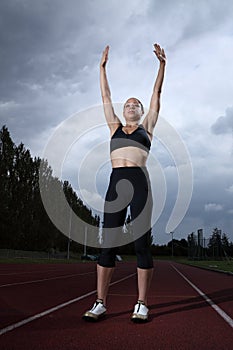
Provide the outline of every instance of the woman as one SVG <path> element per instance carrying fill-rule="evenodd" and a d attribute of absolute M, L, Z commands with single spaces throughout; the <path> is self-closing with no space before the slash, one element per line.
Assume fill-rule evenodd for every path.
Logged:
<path fill-rule="evenodd" d="M 135 306 L 131 319 L 134 322 L 146 322 L 148 318 L 147 296 L 153 272 L 153 261 L 150 249 L 151 224 L 152 201 L 149 176 L 146 168 L 146 164 L 153 136 L 153 131 L 157 121 L 160 107 L 160 98 L 165 69 L 166 59 L 165 52 L 158 44 L 154 44 L 154 52 L 158 59 L 160 64 L 152 95 L 148 112 L 141 124 L 140 121 L 144 111 L 142 103 L 136 98 L 132 97 L 127 100 L 124 106 L 123 113 L 126 123 L 124 127 L 114 111 L 111 99 L 111 95 L 106 73 L 106 65 L 108 60 L 109 46 L 106 47 L 103 53 L 100 65 L 100 84 L 105 116 L 108 125 L 110 130 L 111 138 L 110 150 L 111 154 L 112 172 L 106 197 L 104 213 L 104 237 L 108 242 L 102 250 L 97 266 L 97 299 L 92 308 L 83 315 L 83 319 L 89 321 L 96 321 L 106 313 L 106 300 L 109 286 L 115 265 L 116 249 L 113 241 L 121 230 L 125 222 L 127 207 L 130 206 L 131 216 L 134 234 L 138 237 L 134 242 L 137 259 L 138 289 L 138 300 Z M 128 186 L 130 181 L 132 186 Z M 121 184 L 120 188 L 116 186 Z"/>

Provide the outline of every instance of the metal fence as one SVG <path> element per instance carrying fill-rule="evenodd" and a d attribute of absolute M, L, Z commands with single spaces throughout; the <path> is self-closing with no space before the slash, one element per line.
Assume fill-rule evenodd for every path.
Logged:
<path fill-rule="evenodd" d="M 195 236 L 192 240 L 188 239 L 188 258 L 194 260 L 232 260 L 232 248 L 228 248 L 230 247 L 224 245 L 222 241 L 220 240 L 214 242 L 209 238 L 201 238 L 197 236 Z"/>
<path fill-rule="evenodd" d="M 14 250 L 10 249 L 0 249 L 0 258 L 5 259 L 3 258 L 12 259 L 17 259 L 21 258 L 30 259 L 67 259 L 67 252 L 53 252 L 33 251 Z M 77 256 L 72 253 L 72 257 L 71 255 L 70 258 L 78 258 L 78 256 Z"/>

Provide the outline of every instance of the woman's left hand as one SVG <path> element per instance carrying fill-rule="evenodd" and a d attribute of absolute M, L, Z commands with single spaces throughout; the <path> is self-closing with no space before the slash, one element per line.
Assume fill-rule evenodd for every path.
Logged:
<path fill-rule="evenodd" d="M 160 62 L 165 63 L 166 63 L 166 56 L 163 48 L 159 47 L 161 46 L 155 43 L 154 46 L 154 52 Z"/>

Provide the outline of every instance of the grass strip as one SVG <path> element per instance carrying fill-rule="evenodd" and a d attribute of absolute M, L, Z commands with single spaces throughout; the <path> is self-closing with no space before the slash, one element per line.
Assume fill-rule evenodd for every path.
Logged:
<path fill-rule="evenodd" d="M 182 259 L 176 258 L 175 261 L 178 262 L 185 264 L 191 265 L 193 266 L 206 268 L 215 271 L 220 271 L 229 272 L 233 273 L 233 260 L 228 260 L 230 261 L 225 260 L 217 261 L 210 260 L 210 261 L 205 260 L 197 261 L 190 260 L 186 259 Z"/>

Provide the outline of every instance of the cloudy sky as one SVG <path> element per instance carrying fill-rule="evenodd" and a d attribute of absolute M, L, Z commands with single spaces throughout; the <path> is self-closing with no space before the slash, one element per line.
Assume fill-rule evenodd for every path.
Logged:
<path fill-rule="evenodd" d="M 0 0 L 0 124 L 7 126 L 15 143 L 23 142 L 34 156 L 42 156 L 44 148 L 56 129 L 73 114 L 82 117 L 87 109 L 99 108 L 101 101 L 99 86 L 99 62 L 104 46 L 110 45 L 108 72 L 113 101 L 120 104 L 131 96 L 136 96 L 148 107 L 158 63 L 153 53 L 153 43 L 158 42 L 165 49 L 167 57 L 166 73 L 162 95 L 161 116 L 176 132 L 183 141 L 190 156 L 193 172 L 193 190 L 190 205 L 182 221 L 174 230 L 174 237 L 180 239 L 200 228 L 204 228 L 204 235 L 208 237 L 214 227 L 221 228 L 233 242 L 233 67 L 232 63 L 233 45 L 233 3 L 229 0 L 198 1 L 146 0 L 122 1 L 82 0 Z M 165 229 L 178 193 L 177 169 L 169 151 L 155 135 L 151 156 L 153 169 L 159 169 L 158 176 L 165 179 L 166 187 L 156 184 L 156 173 L 152 178 L 157 195 L 154 201 L 156 208 L 162 209 L 154 227 L 156 243 L 167 243 L 171 237 Z M 77 189 L 77 173 L 84 155 L 90 152 L 94 144 L 103 142 L 107 145 L 109 136 L 106 124 L 87 132 L 86 139 L 82 136 L 70 149 L 64 162 L 63 176 L 71 182 L 73 187 Z M 106 189 L 110 165 L 106 158 L 101 159 L 101 169 L 97 175 L 97 192 L 93 193 L 88 186 L 89 181 L 83 183 L 81 190 L 93 203 L 103 196 Z M 160 186 L 166 195 L 165 201 L 159 194 Z M 90 165 L 82 170 L 90 174 Z M 104 124 L 104 115 L 99 118 Z M 98 162 L 100 151 L 95 158 Z M 90 113 L 90 118 L 94 118 L 94 113 Z"/>

